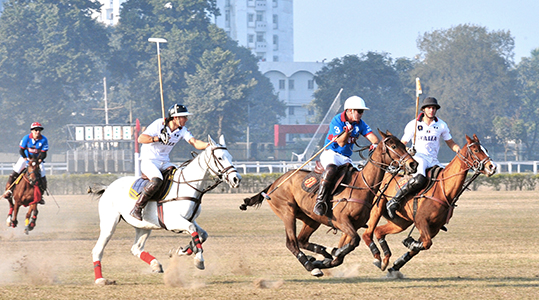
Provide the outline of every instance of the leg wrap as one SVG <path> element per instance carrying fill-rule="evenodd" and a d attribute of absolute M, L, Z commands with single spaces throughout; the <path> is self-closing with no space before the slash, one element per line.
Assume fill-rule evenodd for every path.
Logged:
<path fill-rule="evenodd" d="M 307 257 L 304 253 L 300 252 L 297 256 L 297 258 L 299 261 L 304 267 L 307 271 L 312 271 L 313 267 L 312 263 Z"/>
<path fill-rule="evenodd" d="M 199 237 L 198 232 L 194 232 L 190 235 L 192 235 L 192 240 L 197 252 L 202 252 L 202 245 Z M 193 250 L 195 250 L 194 248 Z"/>
<path fill-rule="evenodd" d="M 407 237 L 404 241 L 403 239 L 403 244 L 409 249 L 413 251 L 418 251 L 425 250 L 425 249 L 422 242 L 418 241 L 416 241 L 411 237 Z"/>
<path fill-rule="evenodd" d="M 103 278 L 102 273 L 102 271 L 100 261 L 95 261 L 94 264 L 94 269 L 95 279 Z"/>
<path fill-rule="evenodd" d="M 384 253 L 384 256 L 391 256 L 392 254 L 388 245 L 385 239 L 381 239 L 380 238 L 379 243 Z"/>
<path fill-rule="evenodd" d="M 406 253 L 395 261 L 393 266 L 390 270 L 399 271 L 402 266 L 403 266 L 412 258 L 408 251 L 407 253 Z"/>
<path fill-rule="evenodd" d="M 149 264 L 151 264 L 151 261 L 155 259 L 155 257 L 148 253 L 149 252 L 144 251 L 139 255 L 140 259 Z"/>
<path fill-rule="evenodd" d="M 380 253 L 379 249 L 378 248 L 374 242 L 371 242 L 369 246 L 370 249 L 372 254 L 375 255 L 379 255 Z"/>

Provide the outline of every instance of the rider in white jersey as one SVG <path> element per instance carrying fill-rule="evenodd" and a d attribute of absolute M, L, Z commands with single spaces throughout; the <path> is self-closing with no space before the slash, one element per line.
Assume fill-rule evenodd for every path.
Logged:
<path fill-rule="evenodd" d="M 150 179 L 141 193 L 131 213 L 134 218 L 142 221 L 142 210 L 148 201 L 157 191 L 163 180 L 161 171 L 166 170 L 169 166 L 176 166 L 170 162 L 169 154 L 172 150 L 176 143 L 183 139 L 199 150 L 204 150 L 208 145 L 208 143 L 198 140 L 188 131 L 185 125 L 190 114 L 184 105 L 175 104 L 169 108 L 167 120 L 158 119 L 151 123 L 138 138 L 138 142 L 142 144 L 141 151 L 141 172 Z"/>
<path fill-rule="evenodd" d="M 410 194 L 419 191 L 427 182 L 425 170 L 436 165 L 440 165 L 438 158 L 438 154 L 442 138 L 453 151 L 458 153 L 461 149 L 453 140 L 447 124 L 442 120 L 436 117 L 436 113 L 440 108 L 440 106 L 434 97 L 428 97 L 424 99 L 421 108 L 421 113 L 416 120 L 412 120 L 406 125 L 403 136 L 400 140 L 406 145 L 416 134 L 415 147 L 416 153 L 412 156 L 418 163 L 417 171 L 414 176 L 402 187 L 398 191 L 394 197 L 387 204 L 388 216 L 393 219 L 395 215 L 395 211 L 400 207 L 400 201 Z"/>

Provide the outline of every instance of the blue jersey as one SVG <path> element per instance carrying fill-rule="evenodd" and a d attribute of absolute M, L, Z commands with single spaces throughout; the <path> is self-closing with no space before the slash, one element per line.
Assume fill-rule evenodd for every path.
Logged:
<path fill-rule="evenodd" d="M 347 157 L 351 157 L 354 143 L 360 135 L 366 136 L 372 132 L 371 128 L 362 120 L 358 122 L 352 122 L 351 124 L 353 127 L 349 139 L 345 145 L 341 147 L 337 142 L 333 143 L 326 148 L 341 154 Z M 344 129 L 346 120 L 345 117 L 345 112 L 335 116 L 332 120 L 329 127 L 328 134 L 326 138 L 325 145 L 331 141 L 334 137 L 339 135 Z"/>
<path fill-rule="evenodd" d="M 26 157 L 31 158 L 37 158 L 41 152 L 45 152 L 49 150 L 48 141 L 46 137 L 42 135 L 40 139 L 34 139 L 29 136 L 32 134 L 27 134 L 29 135 L 24 136 L 20 143 L 20 148 L 25 150 Z"/>

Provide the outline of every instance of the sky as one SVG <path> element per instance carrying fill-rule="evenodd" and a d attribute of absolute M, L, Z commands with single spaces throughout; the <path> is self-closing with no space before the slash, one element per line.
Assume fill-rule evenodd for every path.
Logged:
<path fill-rule="evenodd" d="M 426 32 L 449 29 L 460 24 L 468 24 L 486 27 L 489 32 L 502 30 L 509 31 L 515 42 L 514 57 L 516 63 L 520 62 L 522 57 L 530 57 L 532 49 L 539 48 L 539 0 L 380 0 L 294 0 L 294 62 L 312 62 L 332 59 L 350 54 L 361 54 L 369 51 L 389 53 L 392 58 L 406 57 L 411 59 L 419 53 L 416 40 Z"/>

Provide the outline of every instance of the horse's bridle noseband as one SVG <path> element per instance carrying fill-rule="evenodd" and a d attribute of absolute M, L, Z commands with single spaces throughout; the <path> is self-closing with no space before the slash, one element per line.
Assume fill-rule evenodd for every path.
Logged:
<path fill-rule="evenodd" d="M 212 175 L 217 176 L 220 180 L 224 180 L 230 173 L 238 172 L 237 171 L 233 165 L 227 166 L 229 167 L 224 167 L 223 165 L 216 156 L 215 154 L 215 150 L 227 150 L 227 148 L 222 146 L 211 146 L 211 157 L 207 157 L 207 155 L 205 155 L 205 159 L 204 161 L 208 167 L 208 168 L 212 174 Z M 218 170 L 214 170 L 210 164 L 210 159 L 212 159 L 212 157 L 215 163 Z"/>
<path fill-rule="evenodd" d="M 380 162 L 377 162 L 373 160 L 369 156 L 369 161 L 370 161 L 382 168 L 385 171 L 393 174 L 398 172 L 402 169 L 409 157 L 411 158 L 410 154 L 408 153 L 407 153 L 403 155 L 398 154 L 395 150 L 390 147 L 387 146 L 385 142 L 389 140 L 389 137 L 387 137 L 382 141 L 383 149 L 383 155 L 387 155 L 391 158 L 392 158 L 389 152 L 391 152 L 400 158 L 398 160 L 392 159 L 391 163 L 389 164 L 384 164 Z"/>
<path fill-rule="evenodd" d="M 484 170 L 487 162 L 490 161 L 490 157 L 487 155 L 486 159 L 480 160 L 479 158 L 472 150 L 470 147 L 475 144 L 477 144 L 482 148 L 484 153 L 487 153 L 487 150 L 481 145 L 477 142 L 472 142 L 474 143 L 467 144 L 466 149 L 467 147 L 466 153 L 469 154 L 465 156 L 459 153 L 456 155 L 468 166 L 468 170 L 469 168 L 475 172 L 480 172 Z M 472 158 L 473 159 L 468 159 L 468 156 Z"/>

